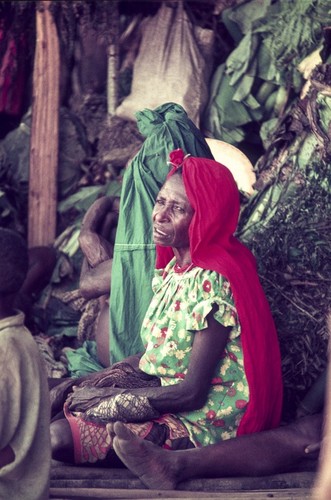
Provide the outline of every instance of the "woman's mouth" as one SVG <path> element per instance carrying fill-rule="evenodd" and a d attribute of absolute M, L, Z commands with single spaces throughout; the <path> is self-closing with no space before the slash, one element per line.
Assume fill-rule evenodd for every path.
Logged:
<path fill-rule="evenodd" d="M 166 232 L 155 226 L 153 228 L 153 232 L 154 240 L 169 240 L 170 236 L 169 233 Z"/>
<path fill-rule="evenodd" d="M 154 231 L 155 233 L 160 235 L 163 236 L 167 236 L 167 233 L 166 233 L 158 228 L 154 226 Z"/>

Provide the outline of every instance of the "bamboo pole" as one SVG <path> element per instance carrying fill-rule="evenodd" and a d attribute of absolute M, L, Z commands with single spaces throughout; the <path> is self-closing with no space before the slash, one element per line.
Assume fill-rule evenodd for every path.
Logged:
<path fill-rule="evenodd" d="M 50 10 L 51 0 L 39 0 L 36 5 L 36 44 L 33 77 L 32 116 L 30 150 L 28 220 L 28 247 L 43 245 L 48 245 L 54 242 L 56 231 L 57 187 L 59 120 L 59 87 L 60 65 L 59 42 L 55 24 Z"/>

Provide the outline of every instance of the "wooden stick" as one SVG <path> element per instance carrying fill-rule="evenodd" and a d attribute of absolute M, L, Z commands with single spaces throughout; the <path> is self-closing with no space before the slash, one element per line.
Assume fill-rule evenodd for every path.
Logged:
<path fill-rule="evenodd" d="M 270 500 L 271 497 L 275 500 L 310 500 L 310 490 L 307 488 L 303 488 L 271 490 L 255 490 L 245 491 L 231 490 L 215 492 L 201 491 L 161 490 L 133 489 L 135 490 L 125 489 L 91 488 L 51 488 L 50 493 L 50 498 L 57 500 L 64 499 L 79 498 L 79 500 L 96 499 L 120 500 L 127 499 L 139 500 L 156 499 L 168 500 L 176 498 L 183 500 L 189 500 L 197 498 L 206 499 L 233 500 Z"/>
<path fill-rule="evenodd" d="M 51 1 L 47 0 L 37 1 L 36 20 L 36 44 L 33 77 L 33 95 L 30 155 L 29 200 L 28 227 L 28 247 L 53 244 L 56 233 L 57 187 L 58 153 L 59 103 L 59 81 L 60 65 L 59 42 L 55 24 L 50 9 Z"/>
<path fill-rule="evenodd" d="M 108 58 L 107 65 L 107 111 L 110 116 L 114 115 L 116 108 L 118 104 L 118 70 L 119 48 L 119 24 L 118 1 L 112 3 L 112 14 L 111 31 L 107 54 Z"/>

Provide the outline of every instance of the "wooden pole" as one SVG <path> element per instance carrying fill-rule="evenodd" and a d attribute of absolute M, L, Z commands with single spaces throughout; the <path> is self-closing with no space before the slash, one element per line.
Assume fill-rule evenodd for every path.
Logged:
<path fill-rule="evenodd" d="M 57 190 L 59 120 L 59 87 L 60 65 L 59 42 L 56 27 L 50 9 L 51 1 L 43 0 L 37 2 L 36 19 L 36 45 L 33 76 L 32 116 L 30 148 L 28 222 L 28 247 L 43 245 L 53 244 L 56 234 Z"/>
<path fill-rule="evenodd" d="M 107 109 L 108 115 L 113 116 L 118 105 L 118 71 L 119 49 L 119 22 L 118 1 L 116 1 L 111 4 L 110 20 L 109 24 L 110 26 L 109 31 L 110 29 L 108 48 L 107 54 L 108 58 L 107 77 Z"/>

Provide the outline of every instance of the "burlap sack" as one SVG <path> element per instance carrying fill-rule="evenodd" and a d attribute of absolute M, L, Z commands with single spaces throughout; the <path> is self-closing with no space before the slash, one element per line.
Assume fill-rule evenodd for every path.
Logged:
<path fill-rule="evenodd" d="M 143 34 L 139 52 L 134 65 L 131 91 L 114 113 L 122 118 L 135 120 L 135 112 L 145 108 L 152 109 L 167 102 L 173 102 L 181 105 L 185 110 L 192 121 L 198 126 L 200 118 L 208 99 L 208 87 L 212 66 L 213 32 L 193 25 L 181 2 L 175 5 L 170 6 L 163 2 L 156 15 L 146 19 L 143 29 Z"/>

